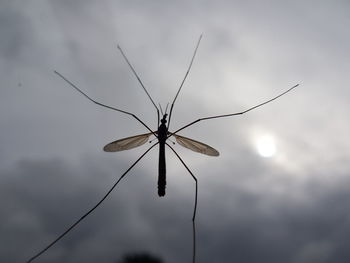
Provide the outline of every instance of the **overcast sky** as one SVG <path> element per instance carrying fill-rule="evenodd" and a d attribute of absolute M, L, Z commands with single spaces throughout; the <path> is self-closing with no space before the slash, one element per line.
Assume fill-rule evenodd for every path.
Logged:
<path fill-rule="evenodd" d="M 198 179 L 199 187 L 197 218 L 197 262 L 281 263 L 301 263 L 350 262 L 348 240 L 350 233 L 350 102 L 350 66 L 349 51 L 350 1 L 237 1 L 181 1 L 0 0 L 0 143 L 0 262 L 24 262 L 54 239 L 95 204 L 119 177 L 150 145 L 119 153 L 103 153 L 103 145 L 117 139 L 147 132 L 141 124 L 129 116 L 100 107 L 87 100 L 53 72 L 58 71 L 98 101 L 136 114 L 153 129 L 157 129 L 156 111 L 116 47 L 120 45 L 137 71 L 152 97 L 164 107 L 172 101 L 185 74 L 199 36 L 203 36 L 193 67 L 175 105 L 170 130 L 174 130 L 201 117 L 239 112 L 273 97 L 298 83 L 299 87 L 276 101 L 241 116 L 198 122 L 180 134 L 209 144 L 220 152 L 220 157 L 211 157 L 192 152 L 178 145 L 174 147 Z M 158 147 L 156 147 L 134 167 L 107 200 L 90 216 L 75 229 L 39 258 L 36 262 L 118 262 L 125 254 L 146 252 L 160 258 L 166 263 L 191 262 L 192 220 L 195 182 L 171 150 L 167 149 L 167 194 L 163 199 L 157 196 Z M 262 150 L 260 145 L 267 137 L 270 141 Z"/>

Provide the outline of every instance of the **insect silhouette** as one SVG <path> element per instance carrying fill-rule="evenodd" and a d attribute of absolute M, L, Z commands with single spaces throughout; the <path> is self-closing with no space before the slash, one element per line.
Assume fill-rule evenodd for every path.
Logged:
<path fill-rule="evenodd" d="M 169 138 L 174 137 L 177 143 L 182 146 L 196 152 L 211 156 L 219 156 L 219 152 L 211 146 L 195 140 L 178 135 L 180 131 L 201 121 L 245 114 L 246 113 L 273 101 L 296 88 L 299 84 L 293 86 L 282 93 L 270 99 L 243 111 L 239 112 L 200 118 L 185 125 L 172 132 L 169 131 L 173 111 L 175 103 L 189 73 L 198 49 L 202 36 L 200 35 L 190 62 L 189 66 L 172 102 L 169 113 L 167 115 L 167 106 L 164 113 L 160 105 L 158 108 L 139 77 L 134 68 L 129 61 L 122 49 L 118 46 L 120 52 L 155 108 L 157 113 L 157 130 L 153 130 L 147 125 L 137 116 L 133 113 L 103 104 L 91 98 L 78 87 L 57 71 L 54 72 L 76 90 L 89 100 L 98 105 L 131 116 L 144 126 L 149 131 L 146 133 L 117 140 L 106 145 L 103 149 L 107 152 L 116 152 L 130 149 L 141 146 L 147 142 L 152 135 L 156 137 L 157 141 L 144 152 L 119 178 L 114 184 L 98 202 L 80 218 L 76 221 L 54 240 L 43 249 L 29 259 L 27 262 L 31 262 L 45 252 L 75 227 L 99 206 L 109 195 L 119 183 L 136 164 L 153 148 L 159 144 L 158 184 L 158 196 L 164 196 L 166 192 L 166 173 L 165 150 L 165 146 L 170 148 L 187 170 L 195 182 L 195 188 L 194 205 L 192 219 L 192 262 L 194 263 L 196 259 L 196 237 L 195 222 L 198 198 L 198 183 L 197 179 L 184 161 L 175 150 L 167 141 Z M 160 113 L 163 115 L 160 120 Z"/>

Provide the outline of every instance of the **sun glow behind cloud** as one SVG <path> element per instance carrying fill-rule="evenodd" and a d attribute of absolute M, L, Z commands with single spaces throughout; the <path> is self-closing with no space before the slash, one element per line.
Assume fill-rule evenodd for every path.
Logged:
<path fill-rule="evenodd" d="M 272 157 L 277 153 L 277 149 L 275 140 L 273 136 L 269 135 L 262 135 L 257 138 L 255 143 L 256 149 L 260 156 L 265 157 L 267 158 Z"/>
<path fill-rule="evenodd" d="M 259 156 L 267 160 L 271 160 L 276 165 L 283 168 L 287 171 L 293 172 L 295 180 L 297 178 L 296 174 L 303 174 L 302 172 L 305 168 L 306 162 L 302 160 L 298 160 L 294 157 L 296 154 L 292 146 L 288 142 L 284 142 L 281 136 L 273 132 L 260 129 L 255 129 L 250 138 L 251 149 Z M 305 178 L 304 174 L 301 178 Z"/>

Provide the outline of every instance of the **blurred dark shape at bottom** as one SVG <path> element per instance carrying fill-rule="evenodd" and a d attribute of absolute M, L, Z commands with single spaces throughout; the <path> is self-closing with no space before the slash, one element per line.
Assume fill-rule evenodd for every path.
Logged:
<path fill-rule="evenodd" d="M 146 252 L 142 252 L 144 253 L 131 253 L 124 255 L 122 260 L 117 263 L 163 263 L 163 260 L 152 255 Z"/>

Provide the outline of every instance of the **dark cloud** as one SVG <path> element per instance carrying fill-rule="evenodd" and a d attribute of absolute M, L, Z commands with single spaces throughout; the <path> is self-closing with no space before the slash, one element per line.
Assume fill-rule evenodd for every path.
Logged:
<path fill-rule="evenodd" d="M 0 54 L 3 59 L 8 59 L 8 63 L 12 59 L 19 59 L 23 46 L 30 44 L 27 42 L 31 32 L 32 31 L 27 19 L 19 12 L 15 9 L 10 7 L 10 6 L 1 9 L 0 14 L 0 31 L 3 35 L 2 40 L 0 43 Z"/>
<path fill-rule="evenodd" d="M 224 261 L 255 262 L 260 259 L 270 262 L 326 262 L 330 260 L 345 262 L 350 258 L 346 245 L 350 227 L 348 223 L 349 211 L 348 199 L 350 194 L 348 177 L 330 184 L 324 183 L 316 185 L 313 181 L 302 184 L 298 189 L 299 193 L 295 194 L 291 188 L 290 193 L 277 196 L 264 187 L 253 193 L 238 186 L 230 191 L 222 187 L 209 184 L 207 180 L 200 180 L 199 211 L 197 221 L 198 243 L 198 259 L 202 262 Z M 139 166 L 128 176 L 106 202 L 66 237 L 47 252 L 41 259 L 46 262 L 75 262 L 79 261 L 92 262 L 99 260 L 106 262 L 114 262 L 125 253 L 141 251 L 149 251 L 164 258 L 165 262 L 187 261 L 191 255 L 191 213 L 192 199 L 187 194 L 174 196 L 173 188 L 178 186 L 168 185 L 169 193 L 164 199 L 156 196 L 155 178 Z M 122 167 L 126 168 L 128 164 L 119 162 L 112 164 L 105 161 L 86 158 L 83 166 L 72 165 L 62 160 L 56 159 L 43 161 L 23 160 L 10 169 L 2 169 L 1 174 L 2 209 L 6 212 L 1 214 L 2 235 L 0 240 L 6 245 L 2 247 L 1 257 L 4 262 L 22 262 L 36 251 L 43 247 L 92 206 L 110 186 L 115 179 L 111 172 Z M 264 176 L 267 170 L 261 170 L 260 176 Z M 244 177 L 234 176 L 235 180 Z M 168 176 L 174 176 L 170 170 Z M 235 172 L 239 174 L 240 168 Z"/>

